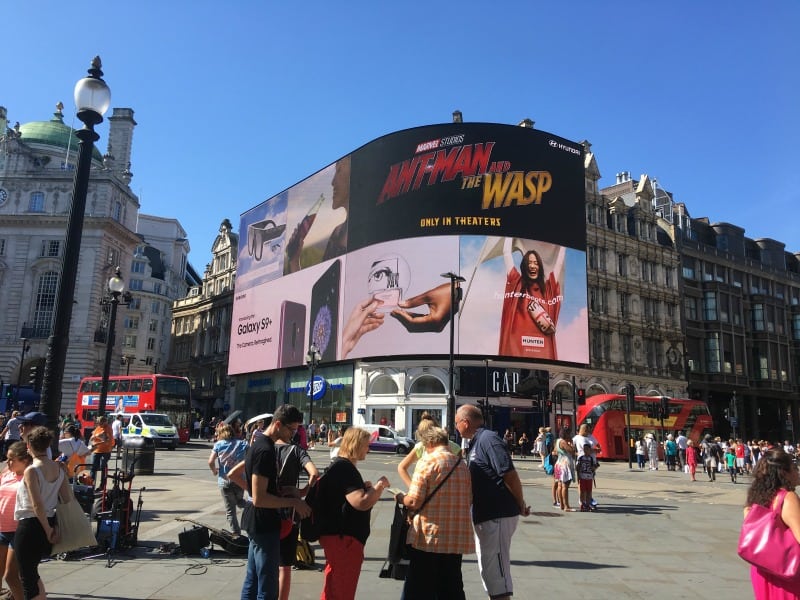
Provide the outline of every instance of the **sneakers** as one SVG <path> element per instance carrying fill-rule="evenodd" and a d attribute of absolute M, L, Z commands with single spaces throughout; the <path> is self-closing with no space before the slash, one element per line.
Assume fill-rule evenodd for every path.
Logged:
<path fill-rule="evenodd" d="M 553 507 L 560 507 L 560 502 L 559 502 L 555 501 L 557 502 L 553 502 Z"/>

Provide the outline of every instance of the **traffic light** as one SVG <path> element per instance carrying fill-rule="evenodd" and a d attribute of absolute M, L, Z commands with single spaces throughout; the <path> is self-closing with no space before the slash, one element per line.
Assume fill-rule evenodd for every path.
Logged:
<path fill-rule="evenodd" d="M 633 410 L 635 399 L 635 389 L 633 384 L 627 384 L 626 388 L 626 392 L 627 406 L 629 411 Z"/>
<path fill-rule="evenodd" d="M 38 365 L 30 366 L 29 373 L 29 383 L 34 389 L 37 387 L 38 375 Z"/>
<path fill-rule="evenodd" d="M 6 399 L 10 399 L 13 398 L 13 393 L 14 389 L 13 385 L 9 384 L 10 385 L 5 386 L 5 394 L 4 394 Z"/>
<path fill-rule="evenodd" d="M 580 387 L 577 391 L 577 404 L 580 405 L 584 405 L 586 402 L 586 390 Z"/>

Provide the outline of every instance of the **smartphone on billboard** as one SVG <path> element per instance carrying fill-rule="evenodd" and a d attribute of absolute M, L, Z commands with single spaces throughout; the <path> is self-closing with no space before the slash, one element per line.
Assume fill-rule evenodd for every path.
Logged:
<path fill-rule="evenodd" d="M 337 357 L 338 334 L 339 290 L 341 274 L 341 262 L 337 258 L 317 281 L 312 288 L 309 345 L 313 343 L 317 348 L 323 362 L 335 361 Z"/>
<path fill-rule="evenodd" d="M 278 368 L 292 367 L 302 365 L 306 351 L 304 347 L 305 339 L 305 329 L 306 305 L 290 301 L 283 301 L 281 306 L 280 325 L 280 344 L 278 360 Z"/>

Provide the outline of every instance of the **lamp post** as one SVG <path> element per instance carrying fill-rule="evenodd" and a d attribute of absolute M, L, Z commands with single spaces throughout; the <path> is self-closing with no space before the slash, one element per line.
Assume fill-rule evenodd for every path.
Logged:
<path fill-rule="evenodd" d="M 309 414 L 308 423 L 310 424 L 313 418 L 314 385 L 314 377 L 315 371 L 321 360 L 321 355 L 316 345 L 312 342 L 306 355 L 306 362 L 310 370 L 310 377 L 307 394 L 309 397 Z"/>
<path fill-rule="evenodd" d="M 110 104 L 110 90 L 102 78 L 100 57 L 95 57 L 88 71 L 89 75 L 76 83 L 74 97 L 77 109 L 77 117 L 84 123 L 84 127 L 75 133 L 79 140 L 78 157 L 73 186 L 72 203 L 68 219 L 59 284 L 54 313 L 52 331 L 48 343 L 41 394 L 40 410 L 47 415 L 47 426 L 57 431 L 61 404 L 62 385 L 68 344 L 84 217 L 94 142 L 100 138 L 93 128 L 103 121 L 103 116 Z"/>
<path fill-rule="evenodd" d="M 99 402 L 97 416 L 103 416 L 106 411 L 106 406 L 111 362 L 114 342 L 115 324 L 118 304 L 129 305 L 131 298 L 129 293 L 124 291 L 124 282 L 121 277 L 119 267 L 117 267 L 113 276 L 109 279 L 108 284 L 109 297 L 105 298 L 101 301 L 101 305 L 110 305 L 110 314 L 109 318 L 105 359 L 101 385 Z"/>
<path fill-rule="evenodd" d="M 27 338 L 21 336 L 22 346 L 21 354 L 18 372 L 17 385 L 15 392 L 15 401 L 16 405 L 15 408 L 18 408 L 19 396 L 19 389 L 22 383 L 22 378 L 24 358 L 26 353 L 30 350 L 30 345 Z"/>
<path fill-rule="evenodd" d="M 447 402 L 447 430 L 452 439 L 455 435 L 455 404 L 454 385 L 455 381 L 454 362 L 454 328 L 455 308 L 461 299 L 461 289 L 459 283 L 466 281 L 464 278 L 452 272 L 442 273 L 441 277 L 450 280 L 449 343 L 449 378 Z"/>

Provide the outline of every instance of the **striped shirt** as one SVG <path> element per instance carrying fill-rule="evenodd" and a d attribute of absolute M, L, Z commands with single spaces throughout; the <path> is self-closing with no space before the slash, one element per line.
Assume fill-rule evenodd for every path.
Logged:
<path fill-rule="evenodd" d="M 467 554 L 475 551 L 473 530 L 471 516 L 472 490 L 469 470 L 465 462 L 461 461 L 453 473 L 420 512 L 415 514 L 408 535 L 407 542 L 420 551 L 445 554 Z M 421 503 L 451 471 L 458 460 L 446 446 L 438 446 L 425 453 L 416 466 L 409 491 L 407 495 L 417 504 Z"/>

